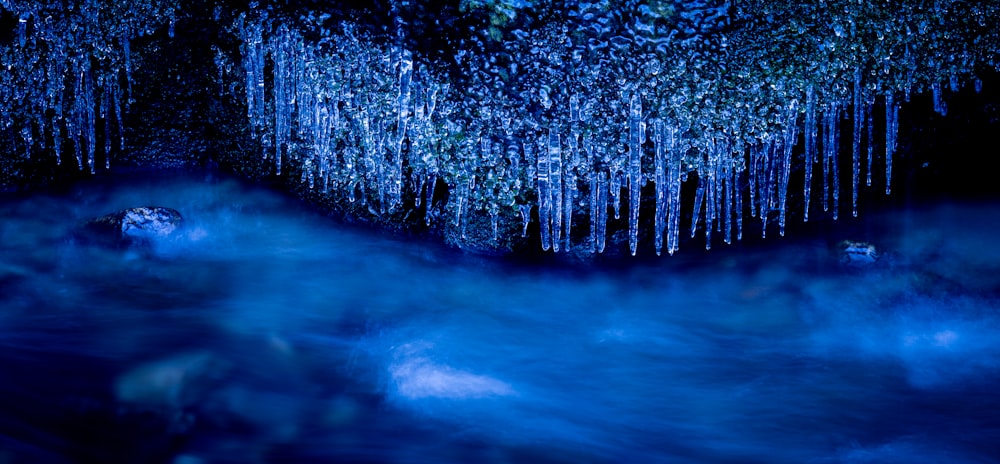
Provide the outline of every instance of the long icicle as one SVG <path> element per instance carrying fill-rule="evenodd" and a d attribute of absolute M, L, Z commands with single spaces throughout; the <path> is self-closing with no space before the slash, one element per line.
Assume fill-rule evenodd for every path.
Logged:
<path fill-rule="evenodd" d="M 661 256 L 663 241 L 663 234 L 666 227 L 666 219 L 668 206 L 667 201 L 667 193 L 668 189 L 667 180 L 667 163 L 664 152 L 664 129 L 662 120 L 656 120 L 654 123 L 654 150 L 655 176 L 654 180 L 656 192 L 654 233 L 655 231 L 654 245 L 657 256 Z"/>
<path fill-rule="evenodd" d="M 671 256 L 679 247 L 680 219 L 681 213 L 680 209 L 681 205 L 680 198 L 682 177 L 681 168 L 682 156 L 675 150 L 676 136 L 676 128 L 671 127 L 667 132 L 666 137 L 666 144 L 665 151 L 669 161 L 667 177 L 667 181 L 669 185 L 669 199 L 667 244 L 668 252 Z"/>
<path fill-rule="evenodd" d="M 789 106 L 785 120 L 784 139 L 782 144 L 783 150 L 780 165 L 780 177 L 778 197 L 779 207 L 779 234 L 784 237 L 785 227 L 786 207 L 787 189 L 790 175 L 792 154 L 797 138 L 797 127 L 798 101 L 793 99 Z"/>
<path fill-rule="evenodd" d="M 638 219 L 640 206 L 641 172 L 641 134 L 641 128 L 642 108 L 640 96 L 637 92 L 631 98 L 628 124 L 629 138 L 629 168 L 628 172 L 629 196 L 629 243 L 630 251 L 633 256 L 636 254 L 638 241 Z"/>
<path fill-rule="evenodd" d="M 886 135 L 885 152 L 886 174 L 886 195 L 891 194 L 892 162 L 892 158 L 896 147 L 896 140 L 898 129 L 898 107 L 894 102 L 893 94 L 890 92 L 885 94 L 886 122 Z"/>
<path fill-rule="evenodd" d="M 814 88 L 811 84 L 807 89 L 806 98 L 806 103 L 805 126 L 804 130 L 805 138 L 805 160 L 803 221 L 807 222 L 809 218 L 812 179 L 813 175 L 813 166 L 816 159 L 818 129 L 817 122 L 816 97 Z"/>
<path fill-rule="evenodd" d="M 560 248 L 560 239 L 562 232 L 563 217 L 562 216 L 562 208 L 564 199 L 563 190 L 563 180 L 562 157 L 560 141 L 560 136 L 557 132 L 550 129 L 548 140 L 547 154 L 549 158 L 548 163 L 551 201 L 550 206 L 550 213 L 552 224 L 551 246 L 554 252 L 558 252 Z"/>
<path fill-rule="evenodd" d="M 858 213 L 858 196 L 860 172 L 861 138 L 863 114 L 862 107 L 862 103 L 861 68 L 856 68 L 854 77 L 853 100 L 853 127 L 852 140 L 853 144 L 852 155 L 852 213 L 853 217 L 857 217 Z"/>
<path fill-rule="evenodd" d="M 537 180 L 539 224 L 541 244 L 543 251 L 548 251 L 551 244 L 551 222 L 550 218 L 551 206 L 551 189 L 549 175 L 549 157 L 547 152 L 537 153 L 536 159 L 537 167 Z M 526 157 L 529 161 L 533 151 L 530 143 L 526 143 L 524 147 Z"/>

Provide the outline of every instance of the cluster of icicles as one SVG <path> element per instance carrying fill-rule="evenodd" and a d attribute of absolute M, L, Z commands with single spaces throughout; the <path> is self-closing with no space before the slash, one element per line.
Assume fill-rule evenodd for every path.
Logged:
<path fill-rule="evenodd" d="M 4 109 L 0 122 L 4 128 L 15 128 L 21 143 L 18 148 L 25 159 L 30 159 L 32 152 L 52 151 L 57 164 L 62 164 L 64 143 L 69 142 L 78 168 L 94 173 L 99 154 L 103 156 L 103 166 L 109 168 L 113 148 L 124 149 L 125 144 L 122 117 L 128 108 L 132 92 L 132 68 L 130 42 L 134 30 L 126 22 L 114 23 L 123 18 L 104 18 L 105 29 L 101 29 L 101 17 L 107 15 L 100 3 L 92 0 L 79 3 L 75 12 L 56 19 L 48 12 L 28 8 L 15 14 L 18 18 L 15 43 L 7 55 L 13 62 L 6 63 L 8 72 L 0 80 L 0 108 Z M 103 138 L 97 135 L 103 128 Z"/>
<path fill-rule="evenodd" d="M 356 48 L 339 53 L 367 65 L 377 64 L 382 71 L 343 63 L 333 68 L 321 48 L 308 45 L 294 30 L 282 25 L 266 40 L 261 22 L 247 21 L 242 27 L 248 117 L 266 143 L 265 157 L 273 157 L 280 173 L 283 156 L 301 157 L 290 146 L 303 146 L 302 180 L 313 187 L 345 190 L 352 200 L 372 201 L 381 213 L 402 205 L 404 185 L 412 187 L 417 207 L 423 201 L 430 212 L 436 179 L 447 177 L 451 190 L 447 207 L 457 226 L 472 207 L 489 212 L 496 233 L 501 208 L 518 209 L 526 232 L 536 207 L 542 249 L 569 250 L 572 226 L 581 224 L 579 206 L 589 210 L 589 236 L 584 246 L 597 253 L 605 251 L 609 208 L 620 219 L 622 192 L 626 191 L 629 251 L 635 255 L 639 242 L 641 188 L 650 180 L 655 184 L 654 246 L 657 254 L 677 252 L 681 238 L 681 187 L 694 172 L 697 184 L 689 231 L 693 238 L 701 228 L 709 249 L 714 231 L 727 243 L 742 237 L 744 212 L 760 219 L 762 236 L 775 218 L 780 235 L 784 235 L 789 179 L 793 170 L 793 156 L 801 131 L 804 141 L 804 220 L 808 221 L 813 187 L 822 185 L 821 205 L 836 219 L 840 208 L 842 167 L 838 165 L 841 119 L 850 111 L 852 127 L 851 212 L 856 216 L 861 181 L 871 187 L 876 156 L 883 157 L 885 192 L 890 192 L 899 107 L 892 91 L 874 92 L 862 84 L 863 69 L 854 72 L 853 91 L 847 101 L 820 101 L 821 90 L 811 86 L 785 106 L 778 130 L 759 137 L 755 143 L 736 142 L 726 131 L 705 131 L 703 137 L 681 139 L 687 125 L 648 116 L 643 110 L 643 96 L 636 92 L 629 98 L 624 147 L 597 147 L 577 130 L 564 133 L 548 128 L 544 136 L 522 141 L 515 152 L 492 149 L 489 140 L 467 145 L 473 150 L 454 158 L 454 165 L 430 165 L 441 133 L 431 129 L 452 123 L 434 109 L 448 103 L 441 100 L 445 86 L 416 76 L 412 55 L 397 46 L 385 51 L 352 41 L 351 33 L 337 39 L 339 46 Z M 490 204 L 490 192 L 480 192 L 474 175 L 455 175 L 472 163 L 503 165 L 507 183 L 534 187 L 538 202 L 513 205 Z M 581 118 L 582 96 L 574 94 L 569 102 L 570 125 Z M 265 57 L 272 61 L 273 93 L 266 95 Z M 604 166 L 584 173 L 565 168 L 583 157 L 583 165 Z M 946 112 L 939 86 L 933 86 L 936 110 Z M 885 137 L 876 141 L 876 119 Z M 472 205 L 472 198 L 485 198 L 486 205 Z M 412 175 L 404 177 L 404 161 L 411 169 Z M 689 157 L 693 147 L 699 159 L 694 163 Z M 273 115 L 266 111 L 268 99 L 273 103 Z M 652 158 L 643 147 L 652 144 Z M 367 73 L 364 80 L 350 73 Z M 624 160 L 606 161 L 617 155 Z"/>

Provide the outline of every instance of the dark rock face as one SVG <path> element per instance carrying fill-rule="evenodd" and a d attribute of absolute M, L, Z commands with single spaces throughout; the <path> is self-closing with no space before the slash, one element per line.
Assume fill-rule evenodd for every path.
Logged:
<path fill-rule="evenodd" d="M 154 240 L 166 238 L 172 235 L 183 226 L 183 217 L 179 212 L 171 208 L 151 206 L 131 208 L 89 220 L 84 223 L 74 231 L 74 237 L 84 243 L 119 248 L 124 247 L 149 245 Z"/>

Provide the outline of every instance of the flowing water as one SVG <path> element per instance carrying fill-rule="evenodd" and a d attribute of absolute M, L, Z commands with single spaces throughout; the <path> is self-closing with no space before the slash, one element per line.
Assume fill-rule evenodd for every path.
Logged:
<path fill-rule="evenodd" d="M 841 238 L 870 241 L 879 248 L 875 266 L 841 265 L 832 238 L 772 239 L 766 247 L 747 245 L 707 253 L 682 250 L 677 256 L 639 264 L 579 270 L 503 263 L 338 225 L 280 194 L 225 178 L 180 176 L 106 178 L 52 192 L 2 198 L 0 217 L 0 462 L 166 462 L 170 463 L 325 462 L 696 462 L 839 463 L 996 462 L 1000 454 L 1000 246 L 996 241 L 1000 209 L 997 203 L 947 203 L 864 216 L 865 232 Z M 69 232 L 80 221 L 132 206 L 169 205 L 187 217 L 182 232 L 144 248 L 112 249 L 78 243 Z"/>

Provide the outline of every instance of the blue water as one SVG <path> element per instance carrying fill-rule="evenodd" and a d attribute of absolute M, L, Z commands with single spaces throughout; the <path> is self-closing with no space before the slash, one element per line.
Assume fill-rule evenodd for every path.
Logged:
<path fill-rule="evenodd" d="M 438 462 L 980 463 L 1000 460 L 1000 222 L 1000 203 L 950 202 L 873 214 L 817 237 L 807 234 L 703 252 L 690 244 L 674 257 L 628 265 L 539 268 L 477 257 L 338 224 L 275 192 L 216 176 L 100 178 L 55 192 L 3 197 L 0 210 L 0 462 L 163 462 L 167 463 Z M 144 204 L 177 208 L 188 219 L 182 233 L 144 249 L 116 250 L 76 243 L 69 232 L 81 220 Z M 871 268 L 841 265 L 836 244 L 841 238 L 875 243 L 880 260 Z"/>

